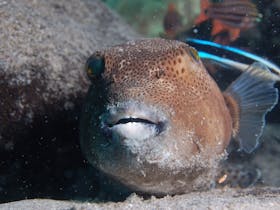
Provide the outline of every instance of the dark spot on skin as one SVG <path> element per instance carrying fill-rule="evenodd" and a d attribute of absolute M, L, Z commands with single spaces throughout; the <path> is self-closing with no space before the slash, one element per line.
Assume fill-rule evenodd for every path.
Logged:
<path fill-rule="evenodd" d="M 165 69 L 161 69 L 157 71 L 156 72 L 156 78 L 159 79 L 160 77 L 165 75 L 164 70 Z"/>

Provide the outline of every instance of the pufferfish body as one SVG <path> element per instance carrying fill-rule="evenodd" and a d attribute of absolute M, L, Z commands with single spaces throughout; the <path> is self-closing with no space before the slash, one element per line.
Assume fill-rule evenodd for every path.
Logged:
<path fill-rule="evenodd" d="M 253 65 L 228 87 L 226 91 L 222 92 L 206 70 L 195 49 L 182 42 L 156 38 L 133 41 L 96 52 L 88 59 L 86 66 L 87 71 L 92 83 L 88 93 L 81 120 L 81 147 L 89 161 L 97 168 L 114 179 L 135 191 L 157 195 L 178 194 L 210 188 L 214 183 L 218 165 L 226 156 L 226 149 L 232 137 L 238 141 L 241 149 L 249 153 L 256 148 L 264 125 L 264 115 L 277 103 L 277 91 L 273 86 L 275 81 L 268 70 L 260 64 Z"/>

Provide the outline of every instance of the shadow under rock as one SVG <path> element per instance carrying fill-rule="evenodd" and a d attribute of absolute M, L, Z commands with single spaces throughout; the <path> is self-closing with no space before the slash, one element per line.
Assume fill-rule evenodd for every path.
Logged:
<path fill-rule="evenodd" d="M 50 112 L 52 117 L 47 116 L 39 116 L 35 118 L 34 122 L 23 135 L 19 135 L 20 140 L 14 146 L 13 150 L 8 151 L 1 148 L 0 155 L 0 203 L 24 199 L 35 198 L 68 199 L 75 200 L 90 200 L 95 198 L 99 190 L 98 179 L 96 171 L 90 166 L 84 158 L 79 146 L 79 119 L 80 105 L 77 110 L 67 111 L 61 111 L 57 113 Z"/>

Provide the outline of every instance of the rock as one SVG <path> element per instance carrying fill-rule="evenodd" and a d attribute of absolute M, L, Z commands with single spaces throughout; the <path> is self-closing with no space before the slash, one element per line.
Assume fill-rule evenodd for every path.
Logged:
<path fill-rule="evenodd" d="M 220 190 L 215 190 L 204 192 L 199 192 L 183 195 L 171 197 L 169 196 L 159 199 L 152 197 L 151 199 L 145 200 L 135 195 L 133 195 L 124 202 L 114 203 L 91 203 L 87 202 L 81 203 L 66 201 L 47 200 L 39 199 L 18 201 L 4 204 L 0 204 L 0 209 L 8 209 L 12 210 L 16 209 L 27 210 L 42 210 L 46 209 L 51 210 L 79 210 L 102 209 L 121 209 L 132 210 L 137 209 L 141 210 L 148 209 L 197 209 L 201 210 L 206 209 L 241 209 L 268 209 L 275 210 L 280 208 L 279 198 L 280 199 L 280 188 L 251 188 L 253 189 L 241 190 L 226 189 Z"/>
<path fill-rule="evenodd" d="M 250 162 L 250 164 L 255 166 L 260 169 L 260 170 L 262 174 L 262 184 L 266 186 L 280 187 L 280 131 L 280 125 L 275 123 L 276 124 L 267 124 L 264 130 L 264 133 L 262 139 L 261 139 L 263 143 L 253 156 Z"/>
<path fill-rule="evenodd" d="M 97 49 L 127 41 L 139 37 L 133 30 L 120 19 L 118 15 L 110 10 L 98 0 L 63 0 L 59 1 L 53 0 L 12 0 L 6 1 L 0 0 L 0 152 L 0 202 L 4 202 L 27 198 L 42 197 L 69 199 L 77 196 L 94 197 L 97 190 L 96 185 L 95 173 L 92 168 L 86 165 L 79 147 L 78 127 L 79 111 L 89 84 L 84 71 L 84 67 L 87 57 Z"/>
<path fill-rule="evenodd" d="M 22 140 L 22 134 L 28 133 L 33 126 L 40 122 L 48 122 L 50 118 L 57 118 L 57 113 L 73 110 L 80 105 L 88 86 L 88 82 L 83 71 L 85 60 L 92 52 L 100 48 L 120 43 L 139 36 L 121 21 L 119 17 L 97 0 L 83 0 L 79 1 L 71 0 L 56 1 L 52 0 L 45 1 L 41 0 L 12 0 L 6 1 L 0 0 L 0 111 L 0 149 L 12 149 L 15 142 Z"/>

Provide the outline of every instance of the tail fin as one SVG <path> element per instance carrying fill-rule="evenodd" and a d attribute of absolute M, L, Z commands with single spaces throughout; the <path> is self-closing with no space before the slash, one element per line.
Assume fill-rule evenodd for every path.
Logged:
<path fill-rule="evenodd" d="M 234 138 L 239 141 L 240 149 L 246 151 L 244 152 L 250 153 L 257 147 L 265 125 L 265 115 L 277 104 L 278 98 L 278 90 L 274 87 L 274 83 L 280 79 L 270 72 L 267 67 L 260 63 L 254 63 L 235 81 L 227 88 L 224 94 L 226 102 L 227 102 L 232 115 L 233 120 Z"/>

